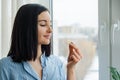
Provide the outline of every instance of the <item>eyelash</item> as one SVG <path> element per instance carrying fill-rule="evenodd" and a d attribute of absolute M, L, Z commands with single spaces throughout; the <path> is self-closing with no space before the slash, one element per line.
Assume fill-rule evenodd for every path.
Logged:
<path fill-rule="evenodd" d="M 47 26 L 45 25 L 39 25 L 42 26 Z M 50 26 L 52 26 L 51 24 Z"/>
<path fill-rule="evenodd" d="M 42 26 L 47 26 L 45 25 L 39 25 Z"/>

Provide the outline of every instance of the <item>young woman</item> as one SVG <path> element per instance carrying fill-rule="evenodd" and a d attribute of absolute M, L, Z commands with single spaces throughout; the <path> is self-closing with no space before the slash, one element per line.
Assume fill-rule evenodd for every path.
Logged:
<path fill-rule="evenodd" d="M 21 6 L 17 13 L 14 23 L 13 27 L 12 36 L 11 46 L 9 51 L 8 56 L 0 60 L 0 80 L 75 80 L 75 74 L 74 69 L 75 71 L 75 66 L 81 58 L 82 57 L 80 52 L 79 50 L 74 43 L 71 42 L 69 45 L 69 53 L 67 67 L 67 74 L 66 72 L 65 74 L 65 69 L 62 62 L 61 62 L 59 58 L 51 54 L 51 47 L 50 43 L 52 32 L 50 15 L 48 9 L 41 5 L 37 4 L 28 4 Z"/>

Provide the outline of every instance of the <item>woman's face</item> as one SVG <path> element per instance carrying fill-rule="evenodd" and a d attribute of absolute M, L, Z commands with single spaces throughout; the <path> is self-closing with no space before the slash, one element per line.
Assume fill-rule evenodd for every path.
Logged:
<path fill-rule="evenodd" d="M 51 23 L 50 15 L 48 11 L 46 11 L 42 12 L 42 13 L 38 15 L 38 44 L 42 44 L 41 45 L 43 44 L 46 45 L 50 43 L 51 36 L 52 32 Z"/>

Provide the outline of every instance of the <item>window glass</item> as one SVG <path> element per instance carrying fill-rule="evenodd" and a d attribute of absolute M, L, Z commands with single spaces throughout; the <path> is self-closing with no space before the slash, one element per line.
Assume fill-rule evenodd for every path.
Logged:
<path fill-rule="evenodd" d="M 84 56 L 82 60 L 78 63 L 76 71 L 77 79 L 78 80 L 98 80 L 99 75 L 99 71 L 98 67 L 99 67 L 97 49 L 97 42 L 98 24 L 98 0 L 53 0 L 53 36 L 53 50 L 54 54 L 60 56 L 60 57 L 64 62 L 65 60 L 66 62 L 69 51 L 68 53 L 68 42 L 71 41 L 77 45 L 81 51 L 81 52 Z"/>

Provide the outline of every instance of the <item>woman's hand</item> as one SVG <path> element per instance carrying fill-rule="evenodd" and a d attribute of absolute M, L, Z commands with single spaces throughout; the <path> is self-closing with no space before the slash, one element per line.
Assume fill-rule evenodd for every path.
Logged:
<path fill-rule="evenodd" d="M 75 44 L 71 42 L 69 45 L 69 52 L 68 61 L 67 68 L 70 69 L 74 69 L 75 65 L 81 60 L 82 56 L 82 54 L 81 54 L 79 49 L 78 48 Z"/>
<path fill-rule="evenodd" d="M 67 80 L 76 80 L 75 73 L 75 65 L 81 60 L 82 56 L 82 54 L 81 54 L 79 49 L 78 48 L 75 44 L 71 42 L 69 45 L 69 54 L 68 58 L 67 71 Z"/>

